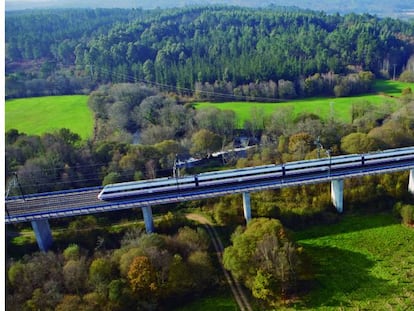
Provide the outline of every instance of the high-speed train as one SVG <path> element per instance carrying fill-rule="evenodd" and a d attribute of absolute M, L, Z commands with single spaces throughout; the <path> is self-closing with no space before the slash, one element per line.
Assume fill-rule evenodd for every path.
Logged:
<path fill-rule="evenodd" d="M 197 175 L 190 175 L 177 178 L 159 178 L 151 180 L 146 180 L 106 185 L 98 195 L 98 199 L 103 200 L 116 200 L 133 197 L 146 196 L 153 194 L 166 193 L 195 188 L 208 187 L 213 187 L 238 184 L 255 181 L 268 180 L 282 181 L 295 175 L 301 174 L 305 175 L 320 174 L 325 171 L 329 174 L 337 173 L 341 171 L 363 167 L 367 169 L 387 164 L 391 166 L 410 161 L 414 161 L 414 147 L 402 148 L 364 154 L 358 154 L 338 156 L 319 159 L 291 162 L 280 165 L 267 165 L 202 173 Z"/>

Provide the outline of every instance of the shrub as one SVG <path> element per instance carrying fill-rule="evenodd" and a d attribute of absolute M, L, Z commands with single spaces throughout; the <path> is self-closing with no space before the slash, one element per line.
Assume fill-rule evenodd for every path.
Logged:
<path fill-rule="evenodd" d="M 414 225 L 414 205 L 404 205 L 401 207 L 400 214 L 402 218 L 402 223 L 406 225 Z"/>
<path fill-rule="evenodd" d="M 65 259 L 65 260 L 69 261 L 70 260 L 75 260 L 79 259 L 80 253 L 80 249 L 78 245 L 76 244 L 71 244 L 63 251 L 63 255 Z"/>
<path fill-rule="evenodd" d="M 403 82 L 414 82 L 414 72 L 407 70 L 406 70 L 402 73 L 401 74 L 399 80 Z"/>

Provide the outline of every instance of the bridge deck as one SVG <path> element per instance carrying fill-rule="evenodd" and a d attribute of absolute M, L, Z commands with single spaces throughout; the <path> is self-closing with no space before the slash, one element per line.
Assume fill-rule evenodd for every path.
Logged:
<path fill-rule="evenodd" d="M 254 192 L 271 189 L 301 185 L 327 182 L 338 179 L 409 170 L 414 168 L 414 147 L 413 150 L 413 157 L 392 165 L 386 163 L 372 167 L 361 167 L 345 168 L 335 171 L 328 169 L 322 169 L 318 172 L 298 174 L 281 178 L 258 180 L 211 187 L 194 187 L 184 190 L 178 188 L 168 193 L 155 194 L 115 201 L 102 201 L 97 198 L 101 188 L 86 188 L 72 191 L 33 195 L 24 198 L 20 197 L 12 197 L 6 200 L 5 204 L 6 210 L 5 220 L 6 224 L 53 218 L 74 216 L 147 206 L 158 205 L 209 198 L 244 192 Z"/>

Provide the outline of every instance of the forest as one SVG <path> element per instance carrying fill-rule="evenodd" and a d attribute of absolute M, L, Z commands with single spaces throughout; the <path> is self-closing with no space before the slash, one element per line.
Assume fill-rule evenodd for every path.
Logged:
<path fill-rule="evenodd" d="M 383 102 L 379 104 L 364 102 L 354 106 L 350 96 L 351 121 L 345 124 L 332 114 L 326 118 L 310 113 L 294 116 L 291 108 L 277 109 L 269 116 L 254 107 L 254 100 L 274 101 L 313 96 L 346 96 L 371 92 L 374 79 L 393 78 L 413 83 L 414 27 L 412 23 L 366 15 L 335 15 L 289 8 L 254 9 L 212 6 L 165 10 L 56 10 L 12 12 L 6 14 L 6 98 L 64 94 L 89 94 L 88 105 L 94 115 L 94 134 L 90 139 L 82 140 L 79 135 L 64 128 L 40 135 L 31 135 L 12 129 L 5 133 L 5 182 L 17 176 L 19 185 L 11 190 L 10 195 L 17 195 L 103 185 L 118 182 L 170 176 L 176 158 L 211 158 L 212 152 L 233 149 L 245 136 L 256 144 L 244 158 L 231 157 L 221 158 L 204 167 L 181 169 L 182 175 L 223 168 L 235 168 L 308 159 L 331 155 L 359 153 L 414 145 L 414 92 L 409 86 L 396 96 L 382 94 Z M 233 195 L 161 209 L 155 225 L 157 233 L 146 234 L 141 230 L 136 210 L 50 221 L 56 228 L 56 248 L 46 253 L 13 245 L 13 234 L 31 226 L 27 224 L 9 226 L 6 269 L 6 310 L 166 310 L 215 291 L 226 291 L 206 227 L 195 225 L 183 216 L 185 210 L 200 211 L 214 223 L 226 241 L 223 257 L 224 266 L 247 290 L 257 309 L 269 310 L 301 301 L 304 305 L 315 284 L 317 267 L 309 249 L 296 245 L 292 232 L 316 224 L 334 224 L 340 217 L 334 213 L 326 184 L 318 184 L 252 193 L 253 220 L 246 226 L 243 216 L 241 197 Z M 346 180 L 345 199 L 349 212 L 386 212 L 411 228 L 414 223 L 414 204 L 407 190 L 408 173 L 395 173 Z M 201 100 L 222 101 L 236 99 L 252 102 L 251 119 L 237 129 L 235 111 L 212 108 L 196 109 L 193 103 Z"/>
<path fill-rule="evenodd" d="M 148 9 L 181 7 L 190 5 L 233 5 L 247 7 L 260 7 L 262 8 L 276 6 L 292 6 L 318 11 L 322 11 L 333 14 L 337 13 L 344 14 L 352 12 L 360 14 L 367 13 L 375 14 L 382 17 L 387 16 L 406 18 L 410 18 L 410 13 L 413 9 L 412 3 L 402 0 L 395 0 L 391 1 L 383 0 L 364 0 L 356 2 L 344 2 L 340 0 L 322 0 L 317 2 L 310 0 L 303 0 L 299 2 L 294 0 L 266 0 L 259 2 L 251 0 L 200 0 L 171 2 L 166 0 L 141 0 L 138 2 L 133 2 L 125 0 L 118 0 L 115 4 L 108 0 L 90 0 L 86 2 L 79 0 L 64 0 L 60 1 L 46 0 L 39 3 L 29 3 L 22 1 L 5 0 L 6 11 L 29 9 L 30 8 L 112 8 L 115 6 L 118 8 L 139 8 Z"/>
<path fill-rule="evenodd" d="M 16 97 L 81 93 L 95 89 L 99 83 L 145 82 L 182 95 L 198 95 L 202 98 L 216 92 L 219 100 L 227 100 L 236 97 L 247 99 L 261 97 L 273 100 L 298 97 L 314 96 L 322 88 L 327 95 L 347 96 L 369 91 L 369 77 L 346 76 L 361 71 L 369 72 L 377 77 L 392 78 L 407 70 L 412 72 L 412 61 L 414 24 L 397 19 L 381 18 L 366 14 L 329 15 L 325 13 L 291 8 L 279 8 L 255 9 L 236 7 L 211 6 L 164 10 L 121 9 L 26 11 L 7 12 L 6 17 L 6 97 Z M 319 85 L 319 89 L 315 91 L 315 84 Z"/>

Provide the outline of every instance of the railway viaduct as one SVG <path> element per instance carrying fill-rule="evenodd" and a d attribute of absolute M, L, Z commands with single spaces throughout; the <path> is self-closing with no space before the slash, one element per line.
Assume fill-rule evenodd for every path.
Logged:
<path fill-rule="evenodd" d="M 379 174 L 409 170 L 408 191 L 414 195 L 414 146 L 411 158 L 394 164 L 385 163 L 368 168 L 362 166 L 357 168 L 353 167 L 345 168 L 335 173 L 329 169 L 321 170 L 319 174 L 308 175 L 307 173 L 297 174 L 293 177 L 274 180 L 257 181 L 240 185 L 225 186 L 221 187 L 216 186 L 209 189 L 202 189 L 195 187 L 184 192 L 179 190 L 166 194 L 159 195 L 155 194 L 144 199 L 137 198 L 113 201 L 101 201 L 96 198 L 102 188 L 98 187 L 31 195 L 8 198 L 5 203 L 6 211 L 5 223 L 9 224 L 30 221 L 40 250 L 47 251 L 51 246 L 53 241 L 48 219 L 83 215 L 138 207 L 142 210 L 146 231 L 153 232 L 154 228 L 151 206 L 197 200 L 238 193 L 242 194 L 244 215 L 247 223 L 251 218 L 251 202 L 250 193 L 264 190 L 318 183 L 331 182 L 331 197 L 333 205 L 339 213 L 343 213 L 344 178 L 358 177 L 366 175 Z"/>

